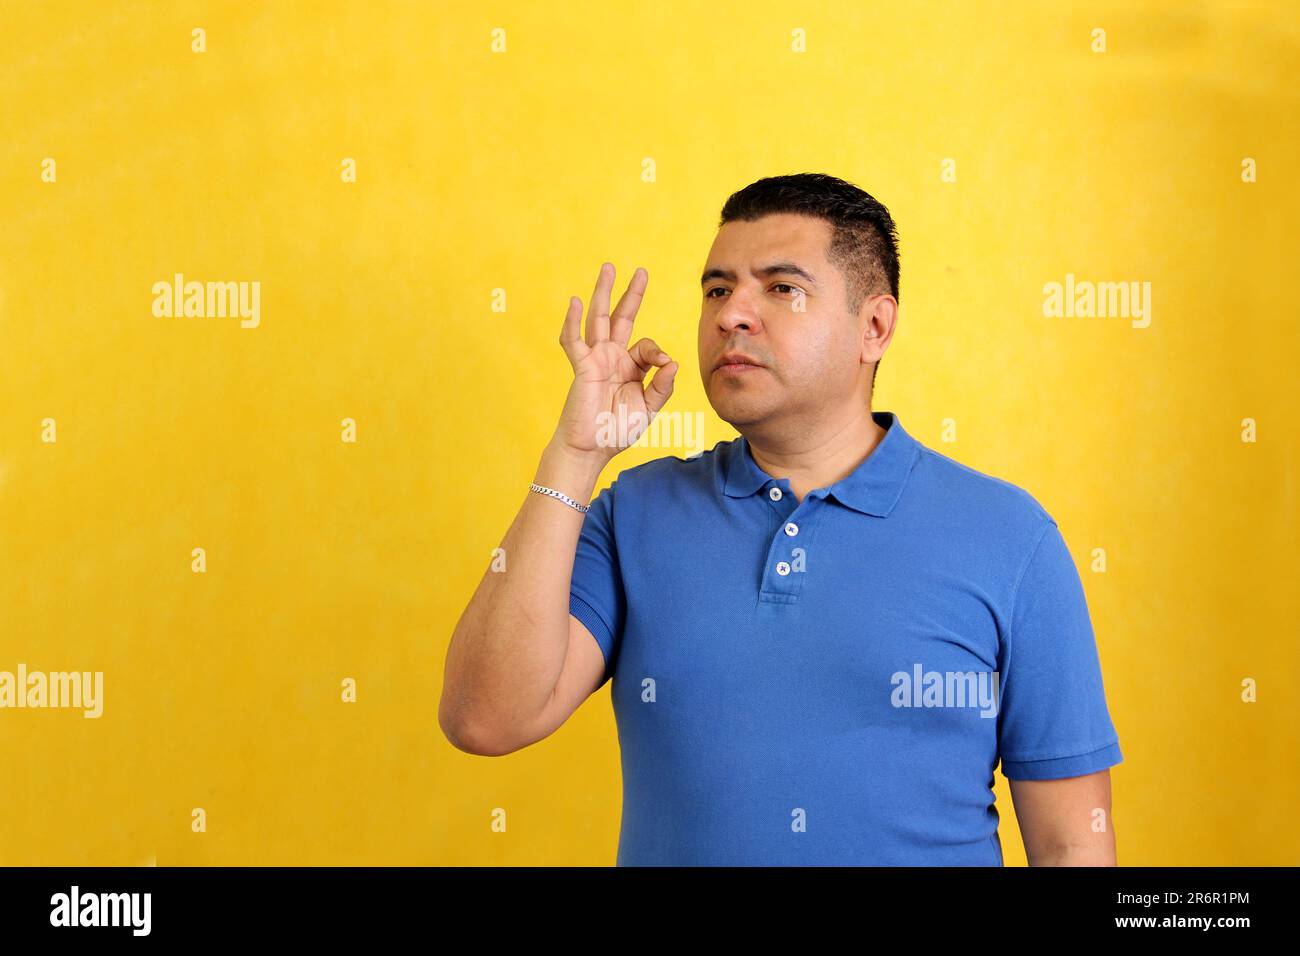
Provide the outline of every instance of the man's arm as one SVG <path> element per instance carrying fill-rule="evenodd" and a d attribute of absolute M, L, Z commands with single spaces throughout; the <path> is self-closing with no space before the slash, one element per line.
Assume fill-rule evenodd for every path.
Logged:
<path fill-rule="evenodd" d="M 570 589 L 584 515 L 564 503 L 539 493 L 525 492 L 522 505 L 500 545 L 507 563 L 504 572 L 488 569 L 457 624 L 447 652 L 438 719 L 445 736 L 459 749 L 480 755 L 500 755 L 518 750 L 553 732 L 604 679 L 604 659 L 593 635 L 570 612 Z M 582 300 L 572 297 L 559 340 L 575 373 L 559 424 L 535 474 L 535 482 L 586 503 L 603 468 L 618 452 L 635 442 L 644 428 L 632 428 L 610 445 L 601 439 L 604 416 L 625 412 L 622 421 L 649 421 L 670 397 L 677 365 L 649 338 L 627 345 L 649 276 L 639 269 L 611 315 L 609 307 L 615 269 L 607 263 L 601 270 L 589 309 L 585 340 L 581 331 Z M 647 373 L 659 367 L 647 387 L 642 384 Z"/>
<path fill-rule="evenodd" d="M 527 492 L 520 510 L 499 546 L 506 559 L 505 571 L 488 568 L 456 626 L 447 651 L 438 719 L 445 736 L 458 750 L 491 757 L 512 752 L 552 733 L 597 685 L 589 685 L 581 696 L 573 686 L 573 660 L 581 660 L 580 635 L 569 612 L 569 591 L 577 543 L 585 516 L 563 503 L 543 495 Z M 588 502 L 602 466 L 599 460 L 587 462 L 551 444 L 535 474 L 534 482 Z M 602 657 L 593 640 L 586 656 Z M 556 714 L 556 702 L 567 703 L 569 712 Z"/>
<path fill-rule="evenodd" d="M 1009 780 L 1014 807 L 1030 866 L 1116 866 L 1116 851 L 1111 812 L 1111 790 L 1109 769 L 1081 776 L 1044 780 Z"/>

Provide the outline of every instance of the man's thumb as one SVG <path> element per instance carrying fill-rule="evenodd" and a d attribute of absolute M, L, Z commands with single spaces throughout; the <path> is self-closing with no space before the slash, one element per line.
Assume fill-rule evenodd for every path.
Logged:
<path fill-rule="evenodd" d="M 647 388 L 645 395 L 646 405 L 652 414 L 657 413 L 665 404 L 672 392 L 675 374 L 679 367 L 677 362 L 671 360 L 667 365 L 663 366 L 656 371 Z"/>

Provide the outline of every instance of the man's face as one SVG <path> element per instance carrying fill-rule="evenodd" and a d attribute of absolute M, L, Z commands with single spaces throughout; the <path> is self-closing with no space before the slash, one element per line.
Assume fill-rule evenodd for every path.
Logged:
<path fill-rule="evenodd" d="M 751 222 L 729 222 L 720 228 L 707 258 L 702 283 L 703 298 L 698 341 L 700 368 L 707 397 L 720 418 L 741 431 L 745 426 L 804 421 L 850 402 L 863 403 L 862 375 L 870 376 L 870 367 L 862 365 L 863 325 L 858 316 L 848 313 L 844 276 L 825 256 L 833 233 L 830 223 L 821 219 L 791 214 L 772 214 Z M 728 352 L 743 353 L 762 367 L 716 368 L 718 361 Z"/>

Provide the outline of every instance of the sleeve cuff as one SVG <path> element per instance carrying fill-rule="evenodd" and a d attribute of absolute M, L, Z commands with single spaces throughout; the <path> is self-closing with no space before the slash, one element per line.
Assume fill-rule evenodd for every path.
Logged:
<path fill-rule="evenodd" d="M 1090 774 L 1121 763 L 1123 758 L 1119 745 L 1116 740 L 1110 744 L 1086 753 L 1067 757 L 1026 760 L 1001 760 L 1002 774 L 1009 780 L 1040 780 L 1066 778 Z"/>
<path fill-rule="evenodd" d="M 605 676 L 607 680 L 610 676 L 609 657 L 613 642 L 612 631 L 597 611 L 589 604 L 575 593 L 571 593 L 569 610 L 571 614 L 581 622 L 591 633 L 599 646 L 605 661 Z"/>

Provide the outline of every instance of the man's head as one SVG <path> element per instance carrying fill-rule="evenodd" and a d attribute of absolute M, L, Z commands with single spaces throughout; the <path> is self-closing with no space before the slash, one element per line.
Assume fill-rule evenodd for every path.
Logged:
<path fill-rule="evenodd" d="M 762 179 L 733 194 L 723 206 L 719 231 L 710 250 L 702 278 L 702 309 L 699 330 L 699 357 L 705 391 L 718 415 L 738 429 L 785 416 L 795 423 L 806 416 L 825 414 L 850 403 L 867 404 L 880 359 L 891 338 L 897 317 L 899 266 L 896 228 L 886 208 L 867 193 L 845 181 L 824 174 L 798 174 Z M 716 368 L 724 353 L 744 354 L 762 367 L 740 370 Z"/>

